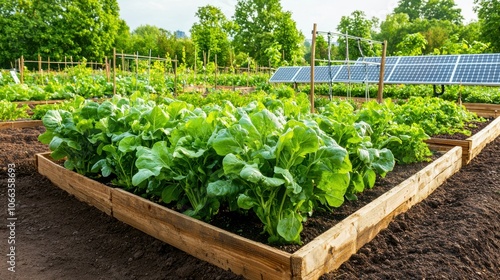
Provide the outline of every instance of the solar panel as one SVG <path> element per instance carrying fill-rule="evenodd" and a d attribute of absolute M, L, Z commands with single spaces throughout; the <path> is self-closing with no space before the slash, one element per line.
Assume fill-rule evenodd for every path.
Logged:
<path fill-rule="evenodd" d="M 439 55 L 417 56 L 386 57 L 384 82 L 390 84 L 432 84 L 437 85 L 456 84 L 479 85 L 500 85 L 500 54 L 472 54 L 468 55 Z M 331 76 L 333 82 L 378 83 L 381 66 L 373 63 L 380 63 L 381 57 L 366 57 L 357 59 L 354 64 L 347 65 L 321 66 L 315 67 L 315 82 L 320 83 L 329 82 Z M 287 82 L 310 83 L 310 67 L 281 67 L 275 74 L 269 82 Z"/>
<path fill-rule="evenodd" d="M 469 63 L 476 63 L 480 64 L 489 63 L 500 63 L 500 54 L 477 54 L 473 55 L 462 55 L 460 59 L 460 64 Z"/>
<path fill-rule="evenodd" d="M 291 67 L 279 67 L 270 79 L 269 82 L 280 83 L 284 83 L 289 82 L 287 83 L 293 82 L 293 80 L 295 76 L 301 68 L 302 67 L 294 66 Z"/>
<path fill-rule="evenodd" d="M 366 58 L 365 56 L 364 60 L 362 57 L 357 59 L 355 66 L 356 65 L 363 65 L 362 61 L 363 62 L 364 61 L 372 63 L 380 63 L 381 59 L 380 57 L 370 57 Z M 396 64 L 398 60 L 401 57 L 386 57 L 385 65 L 392 65 Z"/>
<path fill-rule="evenodd" d="M 457 61 L 459 56 L 457 55 L 443 55 L 439 56 L 413 56 L 403 57 L 399 60 L 398 65 L 405 64 L 413 64 L 411 65 L 420 64 L 434 64 L 432 65 L 439 64 L 456 64 Z"/>
<path fill-rule="evenodd" d="M 453 72 L 454 66 L 453 64 L 431 65 L 427 65 L 420 64 L 416 65 L 397 65 L 396 68 L 390 76 L 385 82 L 387 83 L 400 84 L 438 84 L 449 83 Z"/>
<path fill-rule="evenodd" d="M 363 83 L 361 82 L 377 83 L 379 82 L 380 70 L 380 66 L 376 65 L 362 65 L 364 66 L 356 65 L 351 66 L 342 66 L 342 67 L 337 76 L 333 77 L 335 82 L 346 82 Z M 386 79 L 394 66 L 392 65 L 387 65 L 385 71 L 385 75 Z"/>
<path fill-rule="evenodd" d="M 331 78 L 329 77 L 333 78 L 340 68 L 340 66 L 335 65 L 333 66 L 319 66 L 315 67 L 314 76 L 315 76 L 314 81 L 317 83 L 325 83 L 330 82 Z M 302 68 L 296 76 L 294 82 L 299 83 L 309 83 L 310 81 L 311 70 L 310 67 L 302 67 Z"/>
<path fill-rule="evenodd" d="M 500 63 L 496 64 L 466 64 L 458 65 L 452 80 L 453 83 L 458 84 L 475 84 L 473 85 L 482 84 L 487 85 L 492 84 L 492 85 L 500 83 Z"/>

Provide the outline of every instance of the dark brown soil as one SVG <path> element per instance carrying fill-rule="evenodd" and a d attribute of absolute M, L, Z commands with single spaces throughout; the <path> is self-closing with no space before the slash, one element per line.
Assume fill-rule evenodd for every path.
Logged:
<path fill-rule="evenodd" d="M 56 187 L 36 172 L 33 163 L 34 153 L 48 151 L 46 146 L 38 143 L 37 138 L 44 128 L 0 130 L 0 219 L 7 225 L 7 166 L 12 163 L 16 165 L 16 227 L 15 231 L 16 251 L 16 273 L 8 272 L 7 255 L 11 245 L 7 244 L 9 232 L 5 226 L 0 227 L 0 259 L 0 279 L 242 279 L 240 277 L 199 260 L 118 221 L 83 203 Z M 322 279 L 497 279 L 500 272 L 500 137 L 488 145 L 481 154 L 446 182 L 425 200 L 397 218 L 371 242 L 366 245 L 337 271 L 323 276 Z M 375 189 L 361 196 L 359 201 L 351 204 L 354 209 L 366 199 L 375 198 L 387 183 L 380 181 Z M 340 210 L 335 213 L 333 220 L 342 219 L 350 210 Z M 393 173 L 410 175 L 414 172 L 404 169 Z M 320 223 L 318 219 L 309 219 L 310 224 Z M 400 180 L 405 175 L 399 179 L 389 176 L 386 180 Z"/>

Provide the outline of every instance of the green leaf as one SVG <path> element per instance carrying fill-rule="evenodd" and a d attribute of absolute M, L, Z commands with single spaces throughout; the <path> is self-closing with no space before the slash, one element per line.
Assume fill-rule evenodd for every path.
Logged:
<path fill-rule="evenodd" d="M 112 115 L 115 108 L 115 105 L 109 101 L 104 101 L 104 102 L 100 104 L 97 110 L 97 115 L 99 119 L 105 118 L 110 116 Z"/>
<path fill-rule="evenodd" d="M 207 187 L 207 194 L 208 196 L 217 197 L 221 197 L 233 194 L 238 191 L 238 187 L 233 184 L 232 182 L 224 180 L 219 180 L 214 182 L 210 182 Z"/>
<path fill-rule="evenodd" d="M 136 150 L 139 145 L 140 147 L 140 142 L 139 137 L 135 136 L 128 136 L 119 141 L 118 150 L 124 153 L 126 153 L 131 152 Z"/>
<path fill-rule="evenodd" d="M 287 189 L 289 189 L 295 194 L 297 194 L 301 192 L 302 191 L 302 187 L 296 182 L 289 170 L 285 169 L 275 166 L 274 168 L 274 172 L 283 176 Z"/>
<path fill-rule="evenodd" d="M 241 178 L 253 183 L 258 183 L 262 181 L 264 176 L 262 174 L 255 163 L 252 165 L 245 165 L 241 171 L 240 170 L 240 174 Z"/>
<path fill-rule="evenodd" d="M 62 125 L 62 122 L 63 120 L 61 116 L 59 111 L 55 110 L 49 110 L 44 116 L 42 119 L 42 121 L 47 130 L 52 131 Z"/>
<path fill-rule="evenodd" d="M 218 155 L 225 156 L 232 153 L 238 154 L 242 152 L 242 143 L 238 140 L 233 135 L 229 129 L 223 129 L 218 132 L 216 137 L 212 142 L 212 146 Z M 242 132 L 240 129 L 234 132 Z"/>
<path fill-rule="evenodd" d="M 302 223 L 302 217 L 298 214 L 288 209 L 284 214 L 284 218 L 279 220 L 278 224 L 277 229 L 278 234 L 282 237 L 288 242 L 292 242 L 300 244 L 300 234 L 303 228 Z"/>
<path fill-rule="evenodd" d="M 366 186 L 371 189 L 375 185 L 376 179 L 376 174 L 373 170 L 369 169 L 364 173 L 363 180 Z"/>
<path fill-rule="evenodd" d="M 258 205 L 258 203 L 253 199 L 245 194 L 240 194 L 238 197 L 237 201 L 238 207 L 239 207 L 246 210 L 250 209 L 254 206 Z"/>
<path fill-rule="evenodd" d="M 174 201 L 178 201 L 180 199 L 179 198 L 183 192 L 182 188 L 177 185 L 169 185 L 163 189 L 161 196 L 163 202 L 168 204 Z"/>
<path fill-rule="evenodd" d="M 229 154 L 224 157 L 223 162 L 223 169 L 225 174 L 228 175 L 230 174 L 239 175 L 242 169 L 245 167 L 246 163 L 238 158 L 237 157 L 237 156 L 233 154 Z"/>
<path fill-rule="evenodd" d="M 321 195 L 323 195 L 329 206 L 335 207 L 339 207 L 343 204 L 344 200 L 344 196 L 346 192 L 349 185 L 350 179 L 350 174 L 344 174 L 332 173 L 324 172 L 321 177 L 321 179 L 318 183 L 317 188 L 325 192 Z"/>
<path fill-rule="evenodd" d="M 139 169 L 137 173 L 132 177 L 132 183 L 134 186 L 138 186 L 140 184 L 144 181 L 155 175 L 151 170 L 145 169 Z"/>
<path fill-rule="evenodd" d="M 374 168 L 376 172 L 382 176 L 385 176 L 386 173 L 393 170 L 395 164 L 395 160 L 393 155 L 391 151 L 387 149 L 383 148 L 385 149 L 380 150 L 378 154 L 378 157 L 374 159 L 374 163 L 373 161 L 372 166 Z"/>
<path fill-rule="evenodd" d="M 167 115 L 160 107 L 156 106 L 155 107 L 144 115 L 145 119 L 148 120 L 151 125 L 153 131 L 155 130 L 166 126 L 169 120 L 168 116 Z"/>
<path fill-rule="evenodd" d="M 49 144 L 54 136 L 54 133 L 48 130 L 47 129 L 44 133 L 38 136 L 38 139 L 41 143 L 45 144 Z"/>
<path fill-rule="evenodd" d="M 97 173 L 100 170 L 103 177 L 107 177 L 112 174 L 112 169 L 108 164 L 106 159 L 101 159 L 94 164 L 91 169 L 91 172 Z"/>

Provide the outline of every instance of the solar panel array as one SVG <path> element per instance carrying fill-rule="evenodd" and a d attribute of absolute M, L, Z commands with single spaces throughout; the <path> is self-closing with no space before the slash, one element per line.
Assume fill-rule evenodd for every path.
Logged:
<path fill-rule="evenodd" d="M 441 85 L 452 84 L 500 86 L 500 54 L 471 54 L 469 55 L 412 56 L 387 57 L 385 64 L 384 83 L 391 84 L 433 84 Z M 372 83 L 378 83 L 380 71 L 380 57 L 360 58 L 352 64 L 345 65 L 319 66 L 315 67 L 315 83 L 333 82 Z M 277 82 L 310 83 L 310 66 L 304 67 L 280 67 L 271 78 L 269 82 Z"/>

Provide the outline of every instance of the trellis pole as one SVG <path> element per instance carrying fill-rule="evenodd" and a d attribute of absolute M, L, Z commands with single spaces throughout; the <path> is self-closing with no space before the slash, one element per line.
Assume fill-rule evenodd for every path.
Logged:
<path fill-rule="evenodd" d="M 314 97 L 315 85 L 314 80 L 315 72 L 314 74 L 315 66 L 315 54 L 317 30 L 317 24 L 315 23 L 314 22 L 312 35 L 311 54 L 311 61 L 310 82 L 310 112 L 313 113 L 315 112 L 314 101 Z"/>
<path fill-rule="evenodd" d="M 377 102 L 380 103 L 383 101 L 383 93 L 384 83 L 385 69 L 385 65 L 387 46 L 387 42 L 385 39 L 383 42 L 383 47 L 381 60 L 380 69 L 380 73 L 379 80 L 377 98 Z"/>

